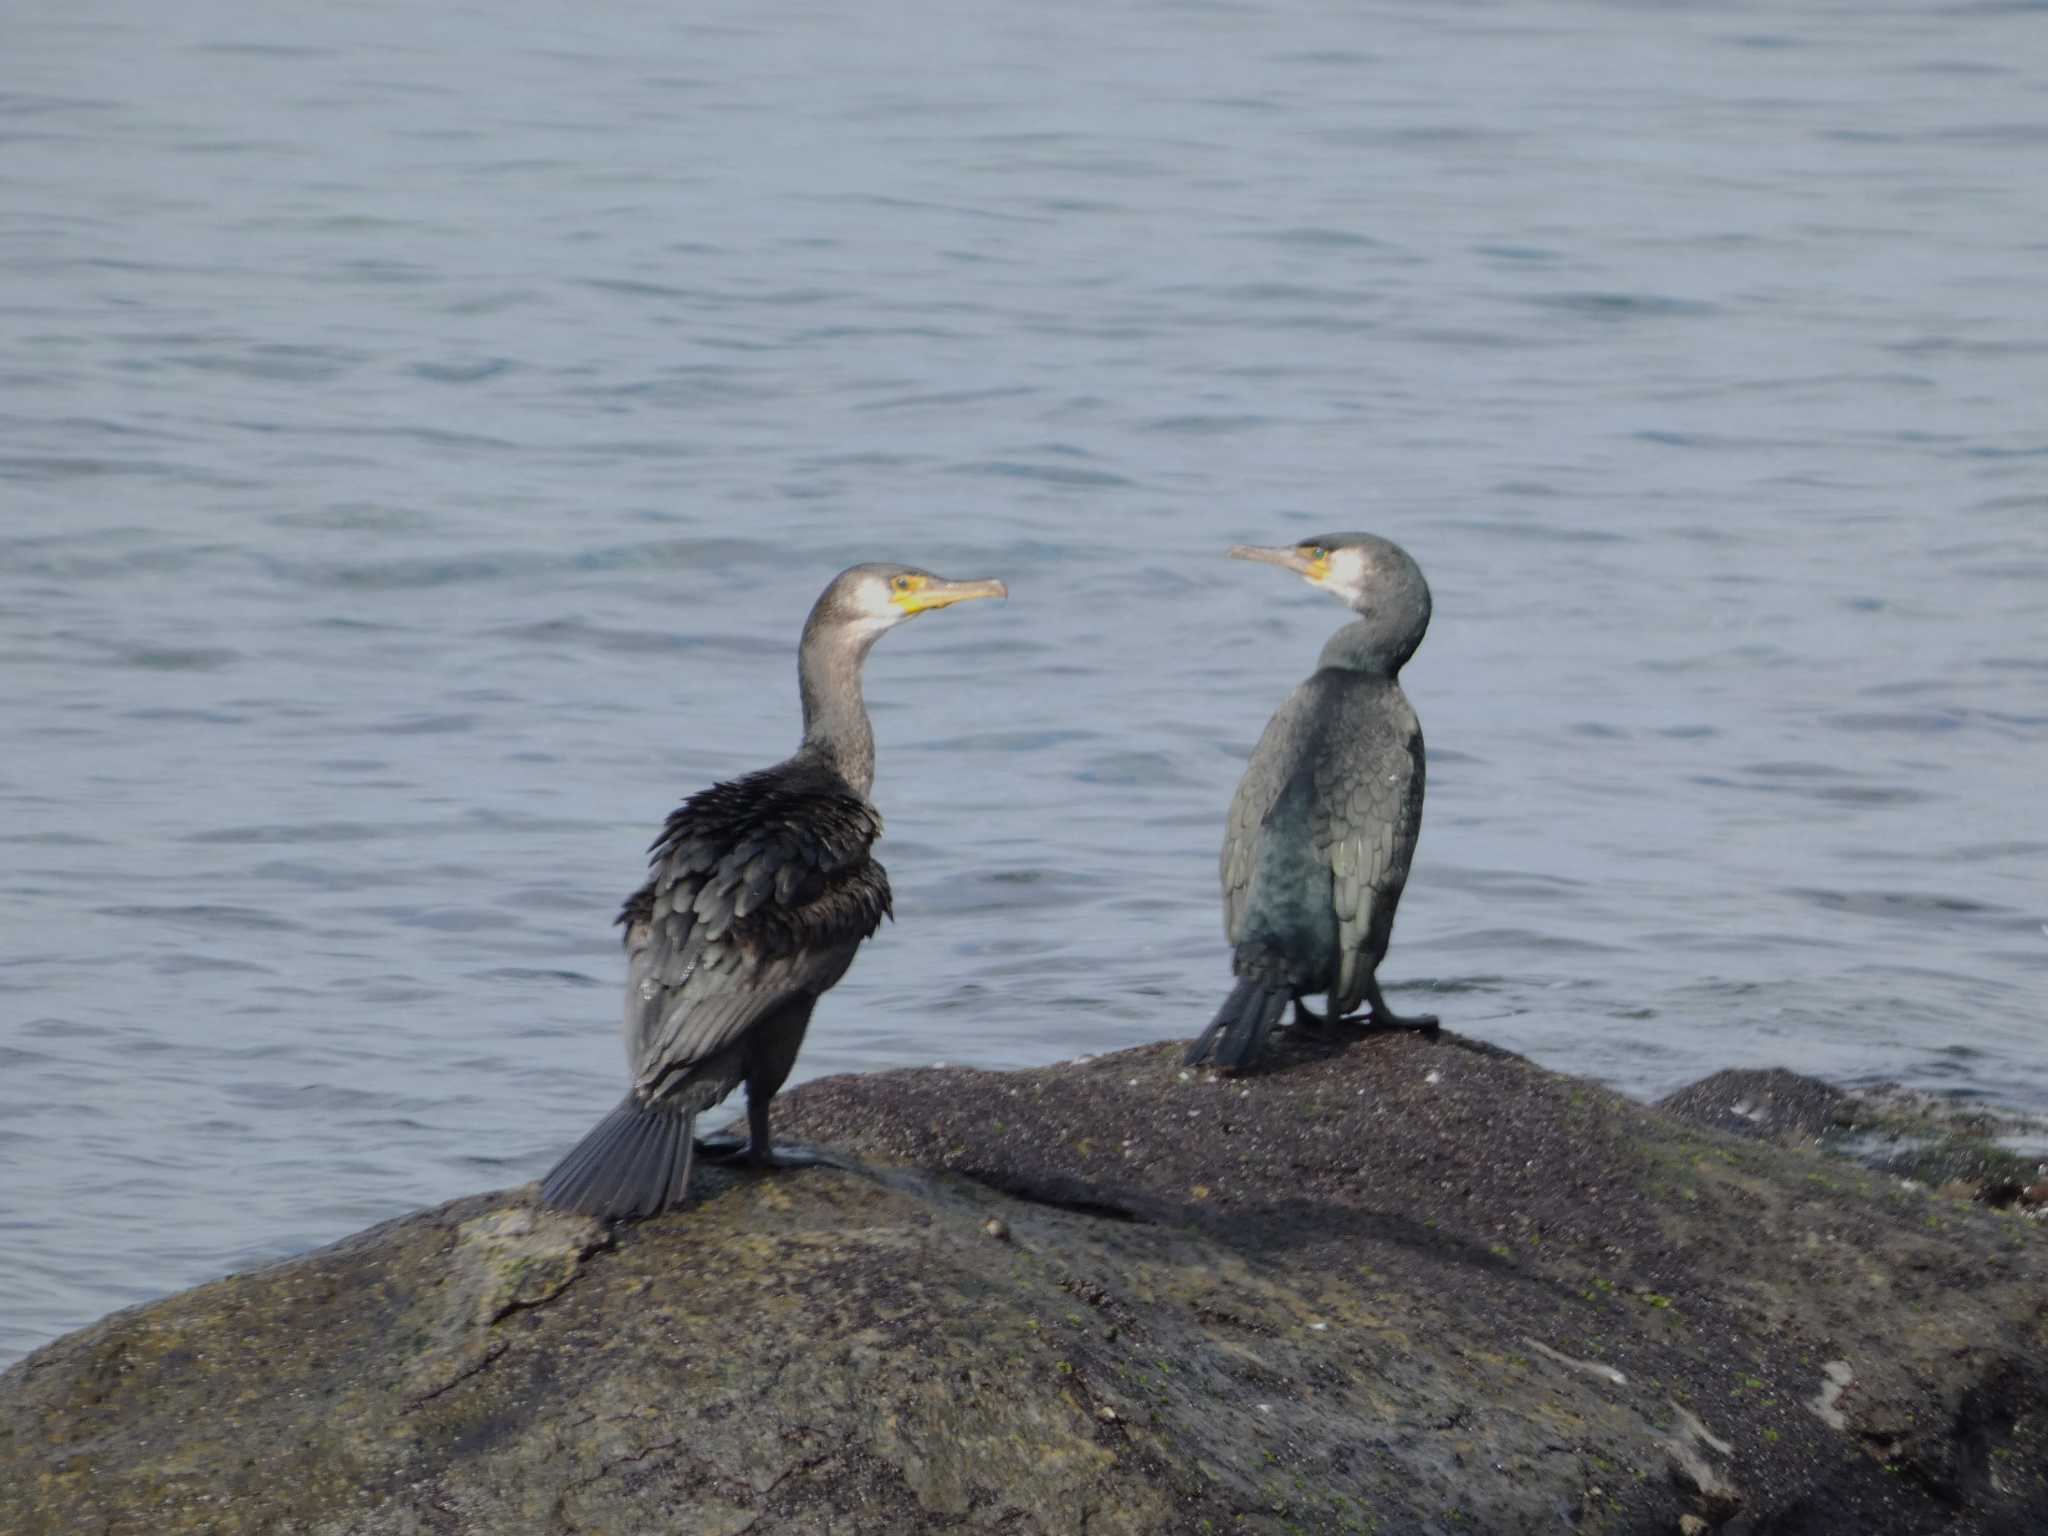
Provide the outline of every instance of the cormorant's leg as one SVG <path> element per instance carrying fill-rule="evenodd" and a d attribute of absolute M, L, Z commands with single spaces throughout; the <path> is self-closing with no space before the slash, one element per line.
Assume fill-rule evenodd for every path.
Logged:
<path fill-rule="evenodd" d="M 756 1169 L 789 1168 L 815 1166 L 854 1167 L 851 1162 L 830 1152 L 801 1143 L 774 1144 L 769 1131 L 769 1106 L 771 1095 L 756 1097 L 750 1094 L 748 1102 L 749 1135 L 744 1138 L 732 1132 L 722 1132 L 696 1139 L 696 1155 L 702 1160 L 716 1164 L 732 1165 L 742 1163 Z"/>
<path fill-rule="evenodd" d="M 770 1134 L 769 1106 L 773 1095 L 756 1096 L 750 1092 L 748 1102 L 750 1136 L 747 1151 L 747 1162 L 756 1169 L 787 1168 L 842 1164 L 832 1154 L 802 1143 L 786 1143 L 779 1147 L 773 1144 Z"/>
<path fill-rule="evenodd" d="M 1313 1031 L 1324 1031 L 1335 1025 L 1361 1026 L 1367 1023 L 1369 1017 L 1363 1014 L 1341 1015 L 1337 1013 L 1334 998 L 1326 1006 L 1326 1012 L 1320 1015 L 1307 1008 L 1298 995 L 1295 1000 L 1296 1024 L 1304 1024 Z"/>
<path fill-rule="evenodd" d="M 747 1041 L 745 1051 L 745 1080 L 747 1092 L 749 1136 L 744 1140 L 729 1134 L 697 1141 L 698 1155 L 716 1163 L 744 1163 L 756 1169 L 827 1165 L 859 1171 L 860 1164 L 820 1149 L 793 1143 L 775 1147 L 770 1136 L 769 1104 L 788 1076 L 803 1039 L 816 998 L 805 994 L 759 1023 Z"/>
<path fill-rule="evenodd" d="M 1369 977 L 1366 982 L 1365 997 L 1370 1009 L 1369 1017 L 1360 1024 L 1362 1028 L 1377 1031 L 1407 1030 L 1434 1033 L 1441 1027 L 1435 1015 L 1419 1015 L 1406 1017 L 1395 1014 L 1384 999 L 1375 977 Z"/>

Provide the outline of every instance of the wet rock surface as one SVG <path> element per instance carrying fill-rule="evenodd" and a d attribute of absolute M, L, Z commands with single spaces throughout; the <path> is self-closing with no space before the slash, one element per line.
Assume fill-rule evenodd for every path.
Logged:
<path fill-rule="evenodd" d="M 48 1346 L 0 1377 L 0 1530 L 10 1533 L 927 1532 L 1997 1532 L 2048 1530 L 2048 1234 L 2022 1211 L 1952 1201 L 1801 1144 L 1833 1134 L 1833 1090 L 1785 1075 L 1699 1098 L 1709 1117 L 1770 1086 L 1778 1129 L 1722 1132 L 1448 1035 L 1323 1046 L 1291 1039 L 1269 1069 L 1238 1079 L 1184 1071 L 1171 1044 L 1026 1073 L 933 1069 L 813 1082 L 778 1103 L 778 1131 L 850 1152 L 868 1168 L 749 1177 L 706 1171 L 688 1209 L 616 1232 L 533 1206 L 531 1187 L 418 1213 L 294 1261 L 124 1312 Z"/>
<path fill-rule="evenodd" d="M 1792 1146 L 1812 1145 L 1917 1185 L 1932 1187 L 1949 1198 L 2039 1209 L 2048 1199 L 2048 1123 L 2000 1111 L 1969 1099 L 1941 1098 L 1891 1083 L 1850 1091 L 1780 1069 L 1720 1071 L 1667 1097 L 1657 1107 L 1694 1124 Z"/>
<path fill-rule="evenodd" d="M 1818 1138 L 1833 1129 L 1853 1123 L 1853 1096 L 1825 1082 L 1781 1069 L 1733 1069 L 1719 1072 L 1675 1092 L 1659 1102 L 1660 1108 L 1692 1123 L 1740 1136 L 1774 1139 L 1789 1144 Z"/>

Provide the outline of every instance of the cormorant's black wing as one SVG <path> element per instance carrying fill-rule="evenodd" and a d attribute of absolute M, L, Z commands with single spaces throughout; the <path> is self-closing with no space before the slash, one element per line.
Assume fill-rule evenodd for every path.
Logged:
<path fill-rule="evenodd" d="M 1331 870 L 1333 904 L 1339 927 L 1338 973 L 1332 1004 L 1347 1012 L 1358 1005 L 1368 978 L 1383 956 L 1419 835 L 1424 791 L 1425 757 L 1419 722 L 1397 685 L 1376 683 L 1349 689 L 1342 705 L 1332 711 L 1331 727 L 1315 760 L 1314 843 Z"/>
<path fill-rule="evenodd" d="M 702 790 L 672 814 L 651 852 L 652 879 L 621 911 L 630 963 L 624 1025 L 636 1093 L 653 1098 L 738 1042 L 752 1025 L 796 996 L 822 993 L 842 976 L 858 946 L 891 910 L 887 875 L 869 852 L 882 827 L 876 810 L 835 776 L 808 766 L 787 764 Z"/>
<path fill-rule="evenodd" d="M 1295 771 L 1312 722 L 1314 702 L 1309 682 L 1297 687 L 1270 719 L 1241 779 L 1228 812 L 1220 865 L 1227 942 L 1235 946 L 1239 941 L 1257 867 L 1259 838 L 1266 820 Z"/>

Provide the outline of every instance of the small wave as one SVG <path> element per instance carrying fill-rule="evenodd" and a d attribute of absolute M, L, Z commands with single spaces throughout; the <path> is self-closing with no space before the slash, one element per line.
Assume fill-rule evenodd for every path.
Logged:
<path fill-rule="evenodd" d="M 237 485 L 238 481 L 166 460 L 145 458 L 124 458 L 50 454 L 0 455 L 0 478 L 28 483 L 123 477 L 158 478 L 178 482 L 226 487 Z"/>
<path fill-rule="evenodd" d="M 1100 732 L 1080 729 L 1040 729 L 1032 730 L 979 732 L 905 743 L 894 749 L 900 751 L 945 753 L 968 752 L 1034 752 L 1070 743 L 1098 739 Z"/>
<path fill-rule="evenodd" d="M 96 915 L 145 922 L 151 925 L 212 931 L 227 927 L 239 931 L 300 932 L 301 925 L 270 912 L 242 905 L 197 903 L 178 905 L 127 905 L 96 908 Z"/>
<path fill-rule="evenodd" d="M 568 551 L 498 551 L 395 558 L 373 562 L 304 563 L 265 561 L 279 576 L 307 585 L 371 591 L 399 590 L 527 579 L 552 573 L 596 573 L 613 571 L 691 569 L 727 570 L 735 566 L 779 563 L 787 552 L 763 540 L 709 537 L 653 541 Z"/>
<path fill-rule="evenodd" d="M 538 982 L 584 987 L 605 987 L 611 984 L 581 972 L 566 970 L 523 967 L 502 967 L 468 973 L 472 979 L 493 981 Z"/>
<path fill-rule="evenodd" d="M 231 711 L 196 708 L 166 707 L 159 706 L 129 709 L 121 712 L 121 718 L 138 722 L 170 724 L 238 725 L 247 724 L 252 717 L 247 714 Z"/>
<path fill-rule="evenodd" d="M 1355 231 L 1325 226 L 1289 226 L 1278 229 L 1249 231 L 1243 237 L 1264 243 L 1297 249 L 1324 250 L 1390 249 L 1385 242 Z"/>
<path fill-rule="evenodd" d="M 199 845 L 282 844 L 306 842 L 355 842 L 412 834 L 416 829 L 357 822 L 314 822 L 261 824 L 217 828 L 185 835 L 181 841 Z"/>
<path fill-rule="evenodd" d="M 1170 786 L 1191 784 L 1195 781 L 1181 770 L 1176 760 L 1162 753 L 1137 751 L 1107 753 L 1093 759 L 1073 776 L 1080 782 L 1120 788 L 1138 788 L 1150 791 Z"/>
<path fill-rule="evenodd" d="M 1555 899 L 1562 893 L 1590 889 L 1589 882 L 1533 871 L 1447 866 L 1438 863 L 1431 866 L 1431 882 L 1449 890 L 1469 891 L 1495 896 Z"/>
<path fill-rule="evenodd" d="M 166 360 L 170 365 L 198 372 L 234 375 L 267 382 L 306 383 L 332 382 L 366 361 L 366 353 L 324 346 L 276 343 L 253 346 L 244 351 L 171 354 Z"/>
<path fill-rule="evenodd" d="M 1481 518 L 1446 518 L 1439 521 L 1438 526 L 1483 534 L 1491 538 L 1502 538 L 1538 543 L 1565 544 L 1615 544 L 1627 542 L 1628 536 L 1611 530 L 1581 526 L 1573 526 L 1530 518 L 1513 519 Z"/>
<path fill-rule="evenodd" d="M 953 474 L 1010 478 L 1073 489 L 1133 488 L 1137 482 L 1112 472 L 1059 465 L 1034 464 L 1011 460 L 980 460 L 952 465 L 948 472 Z"/>
<path fill-rule="evenodd" d="M 217 671 L 228 667 L 241 659 L 241 652 L 228 648 L 188 647 L 151 647 L 125 649 L 110 658 L 107 664 L 151 671 Z"/>
<path fill-rule="evenodd" d="M 1197 436 L 1220 436 L 1255 430 L 1272 424 L 1273 418 L 1256 414 L 1184 414 L 1152 419 L 1141 424 L 1141 431 Z"/>
<path fill-rule="evenodd" d="M 206 955 L 188 949 L 155 958 L 151 963 L 151 969 L 158 974 L 168 976 L 211 973 L 267 975 L 276 974 L 271 968 L 255 963 L 222 956 Z"/>
<path fill-rule="evenodd" d="M 479 383 L 517 370 L 518 364 L 502 356 L 471 359 L 453 359 L 422 362 L 411 365 L 407 370 L 412 376 L 436 383 L 461 384 Z"/>
<path fill-rule="evenodd" d="M 1851 806 L 1892 806 L 1924 803 L 1934 798 L 1931 792 L 1907 785 L 1857 782 L 1816 782 L 1798 779 L 1788 781 L 1769 777 L 1737 780 L 1714 773 L 1689 776 L 1688 782 L 1711 789 L 1736 789 L 1755 793 L 1793 795 L 1823 803 Z"/>
<path fill-rule="evenodd" d="M 1721 313 L 1721 306 L 1712 303 L 1651 293 L 1584 291 L 1567 291 L 1525 296 L 1518 301 L 1532 307 L 1606 320 L 1626 320 L 1640 318 L 1692 318 L 1712 316 Z"/>
<path fill-rule="evenodd" d="M 1040 392 L 1032 386 L 996 386 L 983 388 L 903 394 L 863 402 L 853 407 L 857 412 L 874 413 L 902 410 L 942 409 L 1032 396 Z"/>
<path fill-rule="evenodd" d="M 1518 927 L 1489 927 L 1439 934 L 1430 940 L 1430 949 L 1467 950 L 1527 950 L 1549 955 L 1576 954 L 1613 954 L 1626 952 L 1626 946 L 1607 944 L 1579 937 Z"/>
<path fill-rule="evenodd" d="M 1822 909 L 1851 915 L 1920 922 L 1952 923 L 2009 916 L 2012 909 L 1968 898 L 1909 891 L 1842 891 L 1829 889 L 1792 887 L 1786 892 Z"/>

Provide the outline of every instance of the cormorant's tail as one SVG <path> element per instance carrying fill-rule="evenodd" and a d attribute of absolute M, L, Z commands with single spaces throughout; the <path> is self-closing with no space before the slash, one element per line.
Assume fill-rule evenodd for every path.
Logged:
<path fill-rule="evenodd" d="M 541 1197 L 545 1203 L 608 1220 L 652 1216 L 682 1201 L 690 1176 L 694 1147 L 694 1112 L 676 1107 L 648 1106 L 630 1094 L 556 1165 L 542 1182 Z"/>
<path fill-rule="evenodd" d="M 1268 1031 L 1278 1021 L 1294 994 L 1286 980 L 1257 975 L 1241 976 L 1210 1024 L 1185 1053 L 1184 1064 L 1194 1065 L 1210 1059 L 1221 1069 L 1236 1070 L 1248 1064 L 1257 1054 Z"/>

